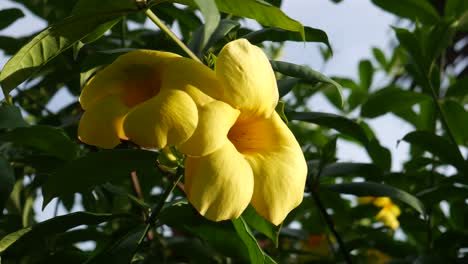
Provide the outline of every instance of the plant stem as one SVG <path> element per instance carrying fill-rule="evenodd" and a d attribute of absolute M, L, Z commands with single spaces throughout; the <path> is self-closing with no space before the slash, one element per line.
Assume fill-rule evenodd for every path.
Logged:
<path fill-rule="evenodd" d="M 201 63 L 201 60 L 183 43 L 166 25 L 148 8 L 145 12 L 146 14 L 150 19 L 152 21 L 163 31 L 180 47 L 185 51 L 188 56 L 197 61 Z"/>
<path fill-rule="evenodd" d="M 165 190 L 165 191 L 162 195 L 161 200 L 153 207 L 149 216 L 147 220 L 147 224 L 145 229 L 138 242 L 138 247 L 139 247 L 153 226 L 154 226 L 157 219 L 166 201 L 169 196 L 173 191 L 179 182 L 182 178 L 183 174 L 182 170 L 179 167 L 177 170 L 176 177 L 177 177 L 175 181 L 173 181 L 171 186 Z"/>
<path fill-rule="evenodd" d="M 334 235 L 339 246 L 340 251 L 342 254 L 346 263 L 351 264 L 352 264 L 352 261 L 348 251 L 347 250 L 344 242 L 339 234 L 336 230 L 333 220 L 329 214 L 327 213 L 326 209 L 321 200 L 319 196 L 315 191 L 316 190 L 311 190 L 311 194 L 320 211 L 326 222 L 330 230 L 333 234 Z"/>

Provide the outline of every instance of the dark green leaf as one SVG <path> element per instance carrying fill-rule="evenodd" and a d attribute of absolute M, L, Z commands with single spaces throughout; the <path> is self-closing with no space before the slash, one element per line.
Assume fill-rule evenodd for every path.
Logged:
<path fill-rule="evenodd" d="M 243 212 L 242 216 L 247 224 L 249 225 L 256 230 L 263 234 L 269 238 L 274 242 L 275 246 L 278 246 L 278 238 L 281 228 L 281 224 L 280 226 L 276 226 L 271 223 L 257 213 L 255 209 L 251 206 L 249 205 L 245 211 Z"/>
<path fill-rule="evenodd" d="M 305 40 L 299 32 L 294 32 L 276 28 L 265 28 L 261 30 L 252 32 L 247 34 L 241 37 L 248 39 L 252 44 L 260 43 L 264 41 L 268 41 L 281 42 L 283 41 L 318 42 L 326 44 L 329 49 L 332 50 L 331 46 L 329 42 L 327 34 L 323 31 L 319 29 L 308 27 L 304 27 L 305 35 Z"/>
<path fill-rule="evenodd" d="M 458 147 L 443 137 L 439 136 L 427 131 L 414 131 L 404 136 L 403 140 L 421 149 L 429 152 L 439 157 L 441 161 L 443 161 L 454 166 L 459 170 L 464 171 L 464 159 L 459 152 Z"/>
<path fill-rule="evenodd" d="M 448 124 L 458 144 L 463 145 L 468 141 L 468 113 L 463 106 L 456 102 L 455 101 L 447 100 L 441 106 Z"/>
<path fill-rule="evenodd" d="M 365 145 L 368 143 L 368 139 L 366 133 L 360 125 L 353 121 L 342 116 L 327 113 L 315 112 L 288 112 L 287 116 L 289 120 L 299 120 L 314 123 L 318 125 L 325 126 L 336 130 L 342 133 L 352 137 Z"/>
<path fill-rule="evenodd" d="M 449 87 L 446 94 L 447 97 L 463 97 L 467 95 L 468 93 L 468 76 L 465 76 L 458 79 L 450 86 Z"/>
<path fill-rule="evenodd" d="M 133 257 L 139 244 L 140 239 L 144 234 L 147 227 L 146 225 L 142 225 L 136 227 L 125 234 L 121 237 L 107 249 L 100 252 L 89 260 L 84 263 L 87 264 L 98 264 L 102 263 L 125 264 L 132 263 Z"/>
<path fill-rule="evenodd" d="M 360 85 L 362 89 L 367 90 L 371 87 L 373 78 L 374 70 L 372 64 L 369 60 L 361 60 L 359 64 L 359 69 Z"/>
<path fill-rule="evenodd" d="M 77 154 L 77 150 L 78 146 L 65 134 L 63 130 L 57 128 L 46 126 L 39 126 L 19 127 L 7 132 L 0 134 L 0 141 L 5 141 L 26 147 L 29 147 L 37 149 L 60 159 L 67 160 L 71 160 L 75 158 Z"/>
<path fill-rule="evenodd" d="M 352 194 L 358 196 L 389 197 L 393 199 L 399 200 L 407 204 L 412 207 L 421 214 L 425 214 L 425 210 L 424 206 L 420 200 L 414 196 L 404 191 L 388 185 L 371 182 L 357 182 L 355 183 L 348 183 L 338 184 L 322 185 L 322 187 L 341 193 L 348 194 Z"/>
<path fill-rule="evenodd" d="M 218 26 L 211 36 L 206 44 L 205 49 L 205 50 L 211 47 L 223 39 L 232 31 L 240 27 L 240 23 L 236 21 L 232 20 L 224 19 L 220 21 Z"/>
<path fill-rule="evenodd" d="M 24 127 L 29 125 L 24 121 L 22 117 L 21 112 L 19 108 L 13 105 L 5 104 L 4 104 L 0 106 L 0 129 L 12 129 L 18 127 Z"/>
<path fill-rule="evenodd" d="M 10 194 L 13 189 L 15 182 L 15 177 L 13 169 L 7 160 L 0 156 L 0 218 L 3 213 L 3 211 L 5 204 L 9 198 Z"/>
<path fill-rule="evenodd" d="M 322 169 L 321 177 L 328 177 L 357 176 L 363 177 L 367 179 L 372 178 L 380 178 L 383 174 L 383 170 L 371 163 L 360 163 L 344 162 L 339 163 L 333 163 L 326 166 Z"/>
<path fill-rule="evenodd" d="M 49 176 L 43 186 L 43 193 L 44 197 L 43 208 L 54 198 L 86 190 L 92 187 L 109 182 L 121 182 L 130 178 L 130 172 L 135 171 L 147 178 L 156 173 L 156 161 L 158 154 L 157 152 L 126 149 L 128 150 L 115 150 L 95 152 L 73 161 L 69 162 Z"/>
<path fill-rule="evenodd" d="M 300 79 L 296 78 L 284 78 L 277 81 L 278 91 L 279 89 L 279 96 L 280 98 L 284 96 L 290 92 L 300 81 Z"/>
<path fill-rule="evenodd" d="M 340 96 L 341 102 L 341 106 L 343 103 L 342 88 L 340 84 L 320 73 L 311 69 L 311 68 L 307 66 L 303 66 L 285 62 L 279 61 L 270 61 L 272 68 L 276 71 L 288 76 L 294 77 L 302 79 L 307 82 L 314 84 L 320 82 L 329 84 L 336 88 Z"/>
<path fill-rule="evenodd" d="M 203 16 L 205 21 L 204 30 L 204 36 L 202 42 L 202 46 L 204 46 L 205 45 L 212 34 L 216 29 L 218 26 L 220 19 L 220 15 L 217 8 L 216 4 L 214 0 L 192 0 L 196 3 L 200 10 Z"/>
<path fill-rule="evenodd" d="M 201 238 L 218 251 L 227 256 L 240 258 L 246 261 L 250 258 L 246 248 L 234 229 L 231 223 L 226 221 L 218 222 L 213 222 L 209 221 L 198 214 L 193 207 L 189 205 L 186 201 L 180 201 L 164 208 L 161 213 L 159 219 L 159 223 L 167 225 L 190 233 Z"/>
<path fill-rule="evenodd" d="M 76 15 L 67 18 L 61 22 L 46 29 L 40 33 L 18 51 L 5 65 L 0 75 L 0 81 L 4 94 L 7 95 L 12 90 L 28 78 L 40 68 L 59 54 L 69 48 L 78 41 L 84 38 L 95 31 L 100 25 L 116 19 L 123 16 L 137 9 L 123 9 L 118 5 L 119 9 L 109 9 L 106 5 L 105 12 L 100 9 L 93 9 L 85 4 L 83 8 L 77 8 Z M 89 1 L 80 1 L 77 6 L 82 2 L 91 2 Z M 101 3 L 101 1 L 90 1 L 92 2 Z M 121 1 L 109 1 L 112 2 L 123 2 Z"/>
<path fill-rule="evenodd" d="M 13 23 L 18 19 L 24 16 L 23 12 L 20 9 L 16 8 L 11 8 L 7 9 L 4 9 L 0 10 L 0 30 L 2 30 L 7 27 Z"/>
<path fill-rule="evenodd" d="M 430 101 L 431 97 L 424 94 L 414 92 L 405 90 L 395 87 L 391 86 L 380 90 L 369 96 L 367 100 L 362 106 L 361 111 L 361 115 L 364 117 L 374 118 L 387 113 L 392 112 L 410 109 L 413 105 L 424 102 Z"/>
<path fill-rule="evenodd" d="M 376 165 L 383 169 L 383 170 L 388 171 L 391 169 L 392 162 L 392 158 L 391 153 L 388 149 L 382 146 L 378 140 L 374 139 L 370 140 L 368 145 L 366 148 L 366 150 L 374 163 Z"/>
<path fill-rule="evenodd" d="M 267 257 L 267 256 L 260 247 L 251 231 L 243 217 L 242 216 L 237 219 L 231 220 L 237 233 L 244 244 L 248 248 L 250 263 L 255 264 L 272 263 L 276 263 L 272 259 Z"/>
<path fill-rule="evenodd" d="M 376 0 L 372 0 L 373 3 L 381 8 L 398 16 L 408 18 L 416 22 L 417 21 L 427 24 L 435 24 L 439 20 L 439 16 L 437 12 L 431 4 L 426 0 L 412 0 L 398 1 Z"/>
<path fill-rule="evenodd" d="M 96 225 L 108 221 L 117 216 L 110 214 L 97 214 L 86 212 L 78 212 L 65 215 L 59 216 L 35 225 L 31 227 L 27 227 L 7 235 L 0 240 L 0 254 L 6 250 L 11 246 L 15 244 L 31 244 L 45 237 L 49 237 L 54 234 L 62 233 L 71 228 L 82 225 Z"/>
<path fill-rule="evenodd" d="M 459 17 L 465 12 L 468 10 L 468 2 L 464 0 L 447 0 L 446 2 L 445 0 L 444 14 L 448 17 L 452 16 L 453 17 Z"/>
<path fill-rule="evenodd" d="M 123 19 L 120 17 L 118 18 L 102 24 L 98 26 L 95 30 L 89 33 L 85 38 L 81 39 L 81 42 L 85 44 L 88 44 L 93 42 L 97 40 L 102 37 L 105 33 L 113 27 L 120 21 Z"/>

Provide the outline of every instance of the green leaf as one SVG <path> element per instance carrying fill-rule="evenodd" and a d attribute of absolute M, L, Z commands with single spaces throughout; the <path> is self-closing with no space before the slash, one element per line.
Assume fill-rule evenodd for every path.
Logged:
<path fill-rule="evenodd" d="M 270 61 L 272 68 L 276 71 L 288 76 L 294 77 L 302 79 L 307 82 L 314 84 L 320 82 L 332 85 L 336 89 L 340 96 L 342 106 L 343 104 L 342 88 L 340 84 L 320 73 L 311 69 L 311 68 L 307 66 L 303 66 L 285 62 L 279 61 Z"/>
<path fill-rule="evenodd" d="M 122 17 L 118 17 L 120 18 L 117 18 L 108 22 L 104 23 L 100 25 L 93 31 L 88 34 L 85 38 L 81 39 L 81 42 L 85 44 L 88 44 L 93 42 L 97 40 L 103 36 L 103 35 L 120 21 L 122 20 Z"/>
<path fill-rule="evenodd" d="M 204 46 L 205 45 L 212 34 L 217 28 L 220 20 L 220 15 L 218 11 L 218 9 L 214 0 L 192 0 L 196 3 L 200 10 L 203 16 L 205 21 L 204 32 L 204 36 L 202 42 L 202 46 Z"/>
<path fill-rule="evenodd" d="M 237 233 L 244 244 L 248 248 L 250 263 L 255 264 L 262 264 L 266 262 L 269 263 L 276 263 L 265 254 L 258 244 L 255 238 L 243 217 L 242 216 L 237 219 L 231 220 Z"/>
<path fill-rule="evenodd" d="M 130 179 L 130 172 L 136 171 L 147 178 L 156 173 L 156 160 L 159 153 L 150 151 L 125 149 L 127 150 L 114 150 L 94 152 L 76 160 L 69 162 L 49 176 L 43 186 L 43 193 L 44 197 L 43 208 L 55 197 L 59 197 L 77 192 L 84 191 L 92 187 L 108 182 L 112 183 Z"/>
<path fill-rule="evenodd" d="M 217 43 L 223 39 L 232 31 L 240 27 L 240 23 L 237 21 L 226 19 L 224 19 L 220 21 L 218 26 L 209 39 L 205 46 L 204 50 L 210 48 Z"/>
<path fill-rule="evenodd" d="M 305 39 L 304 28 L 300 22 L 290 18 L 280 9 L 265 2 L 257 0 L 216 0 L 217 7 L 222 12 L 253 19 L 257 21 L 264 26 L 275 27 L 295 32 L 299 32 L 303 39 Z"/>
<path fill-rule="evenodd" d="M 3 213 L 3 211 L 5 204 L 8 200 L 11 192 L 12 192 L 15 182 L 16 181 L 13 169 L 7 160 L 0 156 L 0 218 Z"/>
<path fill-rule="evenodd" d="M 334 184 L 326 185 L 322 185 L 322 187 L 337 192 L 347 194 L 352 194 L 358 196 L 391 197 L 389 198 L 398 200 L 407 204 L 413 208 L 421 214 L 425 214 L 425 209 L 423 203 L 419 199 L 412 195 L 404 191 L 394 187 L 388 185 L 371 182 L 357 182 L 353 183 Z"/>
<path fill-rule="evenodd" d="M 247 34 L 241 37 L 247 39 L 253 44 L 260 43 L 264 41 L 269 41 L 280 42 L 285 41 L 314 42 L 318 42 L 326 44 L 330 51 L 332 49 L 327 34 L 322 30 L 306 26 L 304 29 L 305 35 L 304 39 L 299 32 L 290 31 L 282 29 L 276 28 L 266 28 L 256 31 Z"/>
<path fill-rule="evenodd" d="M 444 101 L 441 107 L 448 124 L 458 144 L 463 145 L 468 141 L 468 113 L 462 105 L 454 101 L 448 100 Z"/>
<path fill-rule="evenodd" d="M 468 30 L 468 10 L 464 9 L 466 10 L 459 19 L 456 23 L 456 29 L 460 31 L 464 31 L 467 32 Z"/>
<path fill-rule="evenodd" d="M 146 231 L 147 225 L 141 225 L 134 228 L 115 241 L 110 247 L 105 250 L 101 251 L 96 255 L 95 255 L 85 262 L 85 264 L 113 263 L 114 264 L 126 264 L 131 263 L 134 255 L 139 245 L 139 241 Z"/>
<path fill-rule="evenodd" d="M 378 140 L 375 139 L 371 139 L 366 147 L 366 151 L 367 151 L 374 164 L 386 171 L 390 171 L 392 163 L 392 159 L 391 152 L 386 148 L 382 146 Z"/>
<path fill-rule="evenodd" d="M 5 65 L 0 75 L 0 81 L 5 97 L 12 90 L 32 75 L 41 67 L 58 55 L 72 46 L 77 42 L 91 34 L 102 24 L 112 21 L 131 12 L 137 10 L 135 9 L 110 9 L 107 7 L 103 9 L 93 9 L 85 4 L 86 8 L 78 9 L 73 16 L 68 17 L 61 22 L 46 29 L 40 33 L 18 51 Z M 82 2 L 91 2 L 89 1 L 80 1 L 77 6 Z M 100 1 L 90 1 L 99 3 Z M 123 1 L 113 1 L 117 3 Z"/>
<path fill-rule="evenodd" d="M 0 134 L 0 141 L 5 141 L 26 147 L 31 147 L 63 160 L 71 160 L 76 158 L 78 146 L 72 141 L 69 138 L 62 129 L 46 126 L 36 125 L 38 126 L 23 127 L 19 127 L 7 132 Z"/>
<path fill-rule="evenodd" d="M 371 163 L 363 163 L 343 162 L 338 163 L 334 163 L 327 165 L 322 169 L 321 176 L 324 177 L 331 177 L 354 176 L 358 176 L 366 178 L 364 179 L 375 178 L 381 178 L 383 174 L 383 170 L 375 165 Z"/>
<path fill-rule="evenodd" d="M 118 215 L 106 214 L 98 214 L 86 212 L 77 212 L 66 215 L 59 216 L 32 226 L 21 229 L 13 233 L 8 234 L 0 240 L 0 254 L 16 243 L 17 244 L 36 246 L 38 245 L 39 240 L 53 235 L 62 233 L 71 228 L 83 225 L 94 225 L 111 220 Z"/>
<path fill-rule="evenodd" d="M 281 224 L 280 226 L 276 226 L 271 223 L 257 213 L 255 209 L 254 209 L 250 204 L 244 212 L 243 212 L 242 216 L 247 224 L 253 228 L 266 236 L 272 240 L 276 247 L 277 245 L 278 247 L 278 239 L 281 228 Z"/>
<path fill-rule="evenodd" d="M 446 96 L 449 97 L 466 97 L 464 96 L 468 95 L 468 76 L 465 76 L 458 79 L 451 85 L 449 87 L 447 90 Z"/>
<path fill-rule="evenodd" d="M 11 8 L 7 9 L 4 9 L 0 10 L 0 18 L 1 16 L 0 23 L 0 30 L 2 30 L 6 28 L 13 23 L 18 19 L 24 17 L 24 15 L 22 11 L 20 9 L 16 8 Z"/>
<path fill-rule="evenodd" d="M 381 49 L 374 47 L 373 46 L 372 51 L 373 55 L 376 60 L 380 65 L 383 68 L 381 69 L 387 70 L 388 64 L 387 60 L 385 56 L 385 55 Z"/>
<path fill-rule="evenodd" d="M 184 231 L 201 238 L 205 241 L 212 247 L 224 255 L 242 259 L 248 262 L 249 256 L 247 249 L 237 234 L 232 224 L 228 221 L 212 222 L 204 218 L 200 215 L 185 201 L 179 201 L 165 207 L 161 212 L 159 219 L 159 224 L 165 224 L 176 229 Z"/>
<path fill-rule="evenodd" d="M 29 125 L 24 121 L 22 117 L 21 112 L 19 108 L 13 105 L 5 104 L 4 104 L 0 106 L 0 129 L 12 129 L 18 127 L 25 127 Z"/>
<path fill-rule="evenodd" d="M 373 3 L 381 8 L 398 16 L 407 18 L 412 20 L 416 22 L 417 21 L 427 24 L 435 24 L 439 20 L 439 16 L 437 12 L 428 0 L 412 0 L 398 1 L 376 0 L 372 0 Z"/>
<path fill-rule="evenodd" d="M 361 126 L 355 122 L 342 116 L 327 113 L 317 112 L 288 112 L 287 116 L 289 120 L 297 120 L 309 122 L 319 125 L 334 129 L 344 134 L 352 137 L 365 145 L 366 145 L 369 141 L 365 132 Z"/>
<path fill-rule="evenodd" d="M 385 88 L 380 90 L 370 95 L 366 102 L 362 106 L 361 111 L 361 115 L 364 117 L 374 118 L 389 112 L 395 112 L 410 109 L 413 105 L 424 102 L 430 101 L 431 97 L 427 95 L 410 91 L 405 90 L 392 86 Z"/>
<path fill-rule="evenodd" d="M 404 136 L 403 140 L 423 150 L 427 151 L 439 157 L 440 160 L 449 164 L 451 164 L 461 171 L 465 171 L 464 158 L 460 153 L 457 146 L 453 144 L 448 140 L 442 137 L 427 131 L 414 131 Z"/>
<path fill-rule="evenodd" d="M 373 79 L 374 70 L 372 64 L 369 60 L 361 60 L 359 64 L 359 69 L 360 85 L 362 89 L 367 90 L 371 87 Z"/>
<path fill-rule="evenodd" d="M 277 84 L 279 93 L 279 97 L 281 98 L 290 92 L 300 81 L 300 79 L 296 78 L 282 78 L 284 79 L 277 80 Z"/>

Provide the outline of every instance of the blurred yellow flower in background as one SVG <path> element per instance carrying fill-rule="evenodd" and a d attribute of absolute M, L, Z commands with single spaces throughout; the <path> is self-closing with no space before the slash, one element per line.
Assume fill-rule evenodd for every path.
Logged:
<path fill-rule="evenodd" d="M 382 208 L 376 216 L 376 219 L 382 222 L 387 226 L 395 230 L 399 227 L 399 222 L 397 218 L 402 213 L 399 207 L 393 203 L 391 199 L 387 197 L 360 197 L 357 201 L 361 204 L 365 204 L 372 203 L 376 206 Z"/>

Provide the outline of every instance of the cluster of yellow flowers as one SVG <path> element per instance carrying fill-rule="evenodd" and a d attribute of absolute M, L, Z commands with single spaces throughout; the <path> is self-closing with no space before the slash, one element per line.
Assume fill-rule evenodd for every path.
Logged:
<path fill-rule="evenodd" d="M 208 219 L 216 221 L 238 218 L 250 202 L 260 215 L 276 225 L 280 224 L 291 210 L 301 203 L 306 179 L 307 167 L 301 148 L 291 131 L 275 111 L 279 96 L 274 73 L 266 56 L 261 49 L 251 44 L 246 39 L 238 39 L 227 44 L 219 53 L 214 71 L 200 63 L 172 53 L 148 50 L 133 51 L 121 56 L 91 79 L 84 88 L 80 97 L 81 106 L 85 111 L 81 119 L 78 131 L 79 139 L 85 143 L 103 148 L 112 148 L 119 144 L 121 139 L 131 141 L 145 148 L 158 149 L 173 146 L 186 155 L 185 164 L 185 191 L 188 199 L 197 210 Z"/>
<path fill-rule="evenodd" d="M 382 222 L 387 226 L 395 230 L 399 227 L 399 222 L 397 218 L 402 213 L 399 207 L 393 203 L 391 199 L 387 197 L 359 197 L 359 203 L 363 204 L 372 203 L 376 206 L 382 208 L 376 216 L 376 219 Z"/>

